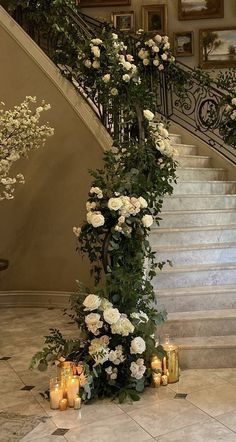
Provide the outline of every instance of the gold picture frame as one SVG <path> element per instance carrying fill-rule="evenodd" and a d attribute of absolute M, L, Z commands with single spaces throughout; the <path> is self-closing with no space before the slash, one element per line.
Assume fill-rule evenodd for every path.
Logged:
<path fill-rule="evenodd" d="M 217 28 L 203 29 L 199 29 L 199 43 L 200 55 L 199 53 L 200 66 L 206 69 L 225 68 L 236 67 L 236 27 L 229 27 L 221 28 L 215 27 Z"/>
<path fill-rule="evenodd" d="M 118 12 L 112 12 L 111 17 L 111 21 L 115 29 L 122 32 L 130 32 L 130 33 L 134 32 L 135 28 L 135 18 L 134 11 L 122 11 Z"/>
<path fill-rule="evenodd" d="M 174 49 L 174 53 L 176 57 L 186 57 L 193 56 L 194 54 L 194 32 L 192 31 L 188 31 L 184 32 L 177 32 L 173 34 L 173 38 L 174 46 L 173 44 Z"/>
<path fill-rule="evenodd" d="M 131 4 L 131 0 L 76 0 L 76 2 L 77 6 L 82 7 L 97 7 L 116 6 L 128 6 Z"/>
<path fill-rule="evenodd" d="M 142 27 L 144 31 L 149 33 L 156 34 L 165 35 L 167 32 L 167 5 L 165 4 L 152 5 L 154 4 L 150 5 L 143 5 L 142 8 Z"/>
<path fill-rule="evenodd" d="M 224 17 L 224 0 L 213 0 L 209 1 L 205 0 L 178 0 L 178 16 L 179 20 L 209 19 L 222 18 Z"/>

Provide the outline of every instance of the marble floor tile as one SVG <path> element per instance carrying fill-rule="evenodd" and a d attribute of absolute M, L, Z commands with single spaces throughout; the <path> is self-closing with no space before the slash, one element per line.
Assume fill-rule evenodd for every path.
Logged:
<path fill-rule="evenodd" d="M 45 421 L 38 423 L 40 424 L 29 433 L 21 439 L 21 442 L 29 442 L 44 438 L 49 437 L 51 436 L 53 432 L 57 429 L 56 425 L 54 424 L 50 418 L 46 419 L 45 420 Z"/>
<path fill-rule="evenodd" d="M 187 397 L 187 401 L 191 402 L 194 405 L 203 410 L 210 415 L 214 417 L 231 411 L 236 409 L 236 387 L 230 384 L 219 386 L 215 388 L 207 389 L 196 392 L 190 393 Z"/>
<path fill-rule="evenodd" d="M 236 433 L 236 409 L 231 412 L 218 416 L 217 415 L 217 420 Z M 236 437 L 235 435 L 235 439 L 236 441 Z"/>
<path fill-rule="evenodd" d="M 72 430 L 66 433 L 65 437 L 68 442 L 76 442 L 80 441 L 93 442 L 129 442 L 133 441 L 138 442 L 148 442 L 152 440 L 151 436 L 129 417 L 125 415 L 118 416 L 109 418 L 109 420 L 105 419 L 101 420 L 100 419 L 93 422 L 88 425 L 82 425 L 78 428 Z"/>
<path fill-rule="evenodd" d="M 207 388 L 214 387 L 219 385 L 228 384 L 228 383 L 224 378 L 220 378 L 213 373 L 214 372 L 208 373 L 202 369 L 196 370 L 193 369 L 189 370 L 183 371 L 180 377 L 179 382 L 173 384 L 169 384 L 169 388 L 178 393 L 180 392 L 189 393 Z"/>
<path fill-rule="evenodd" d="M 154 405 L 160 401 L 161 401 L 174 398 L 175 394 L 169 387 L 165 386 L 166 387 L 156 388 L 148 388 L 141 394 L 140 399 L 139 401 L 132 402 L 126 402 L 122 404 L 117 403 L 119 404 L 118 405 L 122 410 L 126 412 L 141 408 L 147 406 Z"/>
<path fill-rule="evenodd" d="M 230 369 L 219 370 L 215 370 L 215 375 L 220 378 L 223 379 L 228 382 L 232 384 L 236 385 L 236 368 L 228 368 Z"/>
<path fill-rule="evenodd" d="M 164 436 L 155 439 L 159 442 L 236 442 L 236 434 L 231 431 L 224 426 L 212 419 L 208 419 L 210 420 L 202 423 L 198 424 L 191 425 L 176 431 L 169 433 Z"/>
<path fill-rule="evenodd" d="M 134 419 L 142 428 L 150 433 L 154 437 L 167 433 L 198 422 L 202 422 L 206 419 L 207 415 L 184 399 L 172 400 L 161 401 L 153 405 L 134 410 L 128 412 L 128 415 Z"/>
<path fill-rule="evenodd" d="M 59 436 L 51 435 L 49 436 L 49 435 L 41 438 L 33 439 L 34 442 L 66 442 L 66 440 L 64 436 Z M 21 438 L 21 441 L 20 442 L 23 440 Z M 79 442 L 78 440 L 77 442 Z"/>

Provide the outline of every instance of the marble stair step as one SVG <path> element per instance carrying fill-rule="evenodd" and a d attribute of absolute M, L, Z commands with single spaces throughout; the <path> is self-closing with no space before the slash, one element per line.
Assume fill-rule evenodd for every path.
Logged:
<path fill-rule="evenodd" d="M 157 269 L 156 275 L 153 280 L 154 289 L 170 289 L 174 288 L 197 287 L 200 283 L 202 286 L 236 284 L 236 263 L 224 263 L 222 264 L 203 264 L 173 267 L 165 267 L 161 271 Z"/>
<path fill-rule="evenodd" d="M 217 195 L 224 194 L 222 195 L 229 194 L 236 194 L 236 181 L 187 181 L 183 182 L 179 182 L 174 186 L 174 190 L 173 195 L 185 194 L 219 194 Z"/>
<path fill-rule="evenodd" d="M 236 262 L 236 242 L 227 242 L 225 243 L 211 243 L 195 244 L 180 246 L 162 246 L 157 246 L 152 249 L 156 252 L 156 259 L 158 262 L 170 260 L 172 262 L 173 266 L 201 264 L 206 264 Z"/>
<path fill-rule="evenodd" d="M 198 147 L 194 145 L 182 144 L 182 143 L 180 144 L 172 142 L 171 143 L 171 144 L 174 148 L 177 154 L 180 155 L 197 155 L 198 153 Z"/>
<path fill-rule="evenodd" d="M 158 331 L 160 335 L 168 334 L 174 338 L 180 338 L 187 337 L 185 338 L 200 336 L 215 336 L 236 335 L 236 309 L 221 309 L 219 310 L 209 310 L 193 311 L 169 313 L 166 322 L 160 326 Z"/>
<path fill-rule="evenodd" d="M 236 285 L 226 285 L 224 286 L 216 286 L 196 287 L 165 290 L 156 290 L 156 296 L 157 304 L 159 310 L 165 309 L 169 313 L 192 311 L 199 311 L 203 309 L 206 310 L 212 310 L 213 305 L 215 309 L 236 309 Z"/>
<path fill-rule="evenodd" d="M 183 369 L 198 369 L 232 368 L 236 367 L 236 335 L 230 335 L 226 336 L 215 336 L 207 337 L 208 336 L 177 338 L 175 342 L 179 345 L 180 349 L 179 355 L 180 361 L 180 367 Z M 210 376 L 210 373 L 206 374 L 206 376 Z"/>
<path fill-rule="evenodd" d="M 205 209 L 203 210 L 192 210 L 162 211 L 159 217 L 163 218 L 159 221 L 160 228 L 168 228 L 189 227 L 217 225 L 229 225 L 236 224 L 236 209 L 225 209 L 213 210 Z"/>
<path fill-rule="evenodd" d="M 171 141 L 171 143 L 175 143 L 180 144 L 182 143 L 182 136 L 178 134 L 170 133 L 169 132 L 169 137 Z"/>
<path fill-rule="evenodd" d="M 155 248 L 166 247 L 171 247 L 172 245 L 179 246 L 195 245 L 217 243 L 229 243 L 236 242 L 236 224 L 232 225 L 204 226 L 191 227 L 165 228 L 153 228 L 149 237 L 151 245 Z"/>
<path fill-rule="evenodd" d="M 215 194 L 216 195 L 194 195 L 196 194 L 187 195 L 181 194 L 183 195 L 177 195 L 165 196 L 162 207 L 164 211 L 169 210 L 179 210 L 214 209 L 219 209 L 236 208 L 236 194 L 219 195 Z"/>
<path fill-rule="evenodd" d="M 181 181 L 189 181 L 193 180 L 194 181 L 225 180 L 227 179 L 227 172 L 225 169 L 221 168 L 196 168 L 186 167 L 184 168 L 178 167 L 176 173 L 178 182 Z"/>
<path fill-rule="evenodd" d="M 179 154 L 181 155 L 174 155 L 174 160 L 177 162 L 178 166 L 183 167 L 203 168 L 209 168 L 211 164 L 211 157 L 207 156 L 193 155 L 185 155 Z"/>

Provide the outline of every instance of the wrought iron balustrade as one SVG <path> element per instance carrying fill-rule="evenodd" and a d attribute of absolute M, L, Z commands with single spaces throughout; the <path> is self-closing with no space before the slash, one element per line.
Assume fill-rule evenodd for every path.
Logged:
<path fill-rule="evenodd" d="M 220 123 L 224 117 L 224 107 L 221 103 L 226 94 L 217 88 L 213 81 L 208 85 L 195 75 L 193 70 L 180 62 L 176 62 L 174 68 L 177 78 L 167 70 L 159 72 L 156 68 L 147 73 L 147 83 L 150 90 L 156 97 L 156 108 L 157 112 L 186 129 L 211 146 L 236 165 L 235 149 L 225 144 L 219 130 Z M 111 102 L 104 107 L 98 93 L 91 96 L 84 90 L 82 81 L 73 78 L 71 61 L 59 56 L 66 53 L 65 47 L 68 43 L 68 38 L 61 32 L 53 26 L 49 27 L 47 23 L 33 21 L 31 15 L 19 8 L 15 11 L 14 18 L 57 65 L 63 75 L 69 79 L 80 94 L 84 96 L 110 134 L 117 139 L 122 135 L 122 109 L 114 109 Z M 104 26 L 110 27 L 110 25 L 99 21 L 69 7 L 64 7 L 61 12 L 68 18 L 69 24 L 68 32 L 79 41 L 100 36 Z M 123 35 L 131 53 L 137 58 L 135 37 L 128 37 Z M 184 80 L 184 86 L 180 90 L 178 82 L 179 74 Z"/>

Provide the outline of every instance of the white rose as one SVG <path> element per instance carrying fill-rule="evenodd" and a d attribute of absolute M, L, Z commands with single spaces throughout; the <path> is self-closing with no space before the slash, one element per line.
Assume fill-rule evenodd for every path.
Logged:
<path fill-rule="evenodd" d="M 114 40 L 118 40 L 118 35 L 116 33 L 112 33 L 112 39 Z"/>
<path fill-rule="evenodd" d="M 132 68 L 132 64 L 130 62 L 126 61 L 124 61 L 123 64 L 124 69 L 128 70 L 128 71 Z"/>
<path fill-rule="evenodd" d="M 105 74 L 102 78 L 102 81 L 103 79 L 104 83 L 108 83 L 110 80 L 110 76 L 111 78 L 110 74 Z"/>
<path fill-rule="evenodd" d="M 115 210 L 115 211 L 119 210 L 122 206 L 122 201 L 120 197 L 116 197 L 118 198 L 110 198 L 108 202 L 108 208 L 111 210 Z"/>
<path fill-rule="evenodd" d="M 152 47 L 152 51 L 155 53 L 158 53 L 160 49 L 158 49 L 160 48 L 156 45 Z"/>
<path fill-rule="evenodd" d="M 95 209 L 96 208 L 96 204 L 95 202 L 91 202 L 87 201 L 86 204 L 86 209 L 89 213 L 92 209 Z"/>
<path fill-rule="evenodd" d="M 101 303 L 100 307 L 103 311 L 114 306 L 113 305 L 107 298 L 101 298 Z"/>
<path fill-rule="evenodd" d="M 157 43 L 161 43 L 162 39 L 162 36 L 161 36 L 157 34 L 154 38 L 154 39 Z"/>
<path fill-rule="evenodd" d="M 99 321 L 100 321 L 100 315 L 96 313 L 91 313 L 86 316 L 85 317 L 85 323 L 88 325 L 96 323 Z"/>
<path fill-rule="evenodd" d="M 118 95 L 118 90 L 116 88 L 112 88 L 111 91 L 111 95 L 115 96 Z"/>
<path fill-rule="evenodd" d="M 134 331 L 134 327 L 133 325 L 125 315 L 121 315 L 120 319 L 114 324 L 112 324 L 111 329 L 112 334 L 118 334 L 122 336 L 127 336 Z"/>
<path fill-rule="evenodd" d="M 169 37 L 168 36 L 164 36 L 163 38 L 163 42 L 166 43 L 169 41 Z"/>
<path fill-rule="evenodd" d="M 143 114 L 146 119 L 150 121 L 153 120 L 154 116 L 155 117 L 154 113 L 153 113 L 149 110 L 145 109 L 147 110 L 143 110 Z"/>
<path fill-rule="evenodd" d="M 236 105 L 236 98 L 233 98 L 231 101 L 232 104 L 235 105 Z"/>
<path fill-rule="evenodd" d="M 86 60 L 85 59 L 84 64 L 87 68 L 91 68 L 92 63 L 91 62 L 90 60 Z"/>
<path fill-rule="evenodd" d="M 126 57 L 127 61 L 132 62 L 134 59 L 133 55 L 129 54 L 127 54 Z"/>
<path fill-rule="evenodd" d="M 83 302 L 83 304 L 85 308 L 85 310 L 89 310 L 90 311 L 95 310 L 99 307 L 101 303 L 101 299 L 96 295 L 92 294 L 89 294 L 85 299 Z"/>
<path fill-rule="evenodd" d="M 165 53 L 161 55 L 162 60 L 165 60 L 163 61 L 167 60 L 168 56 L 167 58 L 167 53 L 166 55 Z"/>
<path fill-rule="evenodd" d="M 128 82 L 130 81 L 130 76 L 128 74 L 124 74 L 122 77 L 123 81 Z"/>
<path fill-rule="evenodd" d="M 143 64 L 146 66 L 150 64 L 150 61 L 149 60 L 145 58 L 144 60 L 143 58 Z"/>
<path fill-rule="evenodd" d="M 154 66 L 158 66 L 160 63 L 158 59 L 154 59 L 153 62 Z"/>
<path fill-rule="evenodd" d="M 153 39 L 150 39 L 144 43 L 150 47 L 154 45 L 155 45 L 155 43 Z"/>
<path fill-rule="evenodd" d="M 168 41 L 166 44 L 165 42 L 164 49 L 167 50 L 165 49 L 170 49 L 170 44 Z"/>
<path fill-rule="evenodd" d="M 91 42 L 93 45 L 98 45 L 102 44 L 102 40 L 98 38 L 94 39 L 92 39 Z"/>
<path fill-rule="evenodd" d="M 144 59 L 148 57 L 149 57 L 149 55 L 148 51 L 146 51 L 143 49 L 141 49 L 138 53 L 138 55 L 140 59 Z"/>
<path fill-rule="evenodd" d="M 148 206 L 147 202 L 143 197 L 139 197 L 138 199 L 140 204 L 140 207 L 143 208 L 147 208 Z"/>
<path fill-rule="evenodd" d="M 104 225 L 105 221 L 105 219 L 101 212 L 97 211 L 98 212 L 92 212 L 90 216 L 90 222 L 92 225 L 92 226 L 96 228 Z"/>
<path fill-rule="evenodd" d="M 142 337 L 136 337 L 131 341 L 130 352 L 132 354 L 142 354 L 146 349 L 146 344 Z"/>
<path fill-rule="evenodd" d="M 114 324 L 116 324 L 118 320 L 119 320 L 121 315 L 120 314 L 119 310 L 116 308 L 108 308 L 104 310 L 103 316 L 105 321 L 111 325 Z"/>
<path fill-rule="evenodd" d="M 91 49 L 91 51 L 97 59 L 98 58 L 100 57 L 100 49 L 96 46 L 92 46 Z"/>
<path fill-rule="evenodd" d="M 161 63 L 158 68 L 160 71 L 164 69 L 164 67 Z"/>
<path fill-rule="evenodd" d="M 99 69 L 100 67 L 100 62 L 96 60 L 92 63 L 92 67 L 95 69 Z"/>
<path fill-rule="evenodd" d="M 142 222 L 144 226 L 144 227 L 149 228 L 153 223 L 153 217 L 150 215 L 147 214 L 142 217 Z"/>

